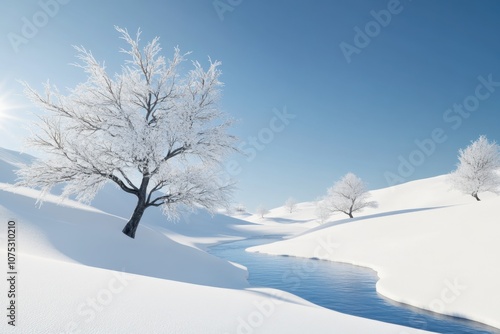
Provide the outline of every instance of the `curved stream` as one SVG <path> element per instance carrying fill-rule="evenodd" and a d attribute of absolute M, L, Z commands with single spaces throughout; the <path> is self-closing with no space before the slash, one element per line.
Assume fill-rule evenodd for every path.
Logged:
<path fill-rule="evenodd" d="M 269 255 L 245 252 L 246 248 L 253 246 L 280 240 L 278 236 L 272 237 L 260 237 L 219 244 L 209 248 L 209 253 L 217 256 L 247 266 L 249 273 L 248 282 L 254 286 L 275 288 L 292 293 L 316 304 L 339 312 L 439 333 L 461 334 L 466 333 L 500 333 L 500 330 L 475 322 L 463 319 L 436 314 L 391 301 L 378 294 L 375 289 L 377 278 L 376 273 L 370 269 L 341 263 L 300 258 Z"/>

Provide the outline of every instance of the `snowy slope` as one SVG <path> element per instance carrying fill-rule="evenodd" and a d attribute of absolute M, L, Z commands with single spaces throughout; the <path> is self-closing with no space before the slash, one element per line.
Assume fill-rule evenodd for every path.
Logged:
<path fill-rule="evenodd" d="M 273 254 L 325 259 L 350 263 L 369 267 L 377 271 L 380 278 L 376 291 L 394 300 L 440 313 L 468 318 L 500 328 L 500 291 L 498 287 L 500 252 L 498 237 L 500 233 L 500 197 L 490 194 L 481 194 L 484 201 L 478 202 L 473 198 L 451 190 L 446 180 L 447 176 L 440 176 L 373 191 L 373 199 L 379 201 L 379 208 L 368 211 L 351 220 L 338 215 L 331 222 L 308 231 L 294 238 L 267 245 L 254 247 L 248 250 Z M 311 220 L 315 217 L 310 210 L 300 214 L 301 220 L 307 215 Z"/>
<path fill-rule="evenodd" d="M 448 181 L 446 175 L 438 176 L 409 182 L 395 186 L 370 191 L 372 196 L 369 200 L 375 200 L 379 203 L 377 208 L 367 208 L 360 212 L 354 212 L 354 217 L 368 217 L 373 215 L 399 213 L 407 211 L 421 210 L 438 207 L 471 203 L 475 200 L 470 196 L 465 195 L 453 189 Z M 308 226 L 313 227 L 319 224 L 315 211 L 316 206 L 315 202 L 304 202 L 298 204 L 291 214 L 285 207 L 280 207 L 272 209 L 262 218 L 256 214 L 246 217 L 240 218 L 257 223 L 276 223 L 289 224 L 300 223 L 303 227 L 305 222 Z M 345 214 L 339 213 L 331 216 L 328 222 L 342 223 L 351 221 Z M 480 194 L 482 199 L 488 199 L 496 197 L 494 194 L 487 193 Z"/>
<path fill-rule="evenodd" d="M 140 237 L 133 240 L 120 233 L 127 220 L 87 208 L 78 209 L 79 204 L 70 202 L 73 206 L 60 205 L 50 202 L 45 202 L 40 209 L 35 208 L 33 198 L 26 196 L 13 196 L 12 190 L 0 192 L 0 202 L 4 208 L 24 208 L 23 212 L 10 212 L 7 216 L 15 217 L 21 224 L 21 250 L 27 255 L 50 254 L 52 258 L 94 267 L 116 270 L 124 270 L 136 274 L 199 284 L 245 287 L 245 273 L 232 266 L 226 266 L 225 262 L 198 250 L 176 243 L 159 232 L 147 227 L 142 228 Z M 221 281 L 220 274 L 227 278 L 227 282 Z M 162 255 L 151 259 L 150 254 Z M 217 267 L 219 272 L 211 270 Z"/>
<path fill-rule="evenodd" d="M 250 288 L 245 279 L 248 273 L 242 268 L 210 255 L 199 248 L 221 240 L 241 238 L 274 230 L 260 225 L 218 215 L 212 219 L 202 211 L 175 225 L 167 223 L 154 212 L 147 215 L 139 227 L 136 239 L 132 240 L 120 232 L 126 221 L 117 211 L 106 213 L 101 209 L 121 205 L 125 216 L 130 214 L 130 205 L 120 192 L 115 192 L 110 188 L 96 202 L 96 207 L 87 206 L 68 200 L 62 201 L 58 196 L 49 196 L 40 209 L 35 206 L 36 190 L 12 187 L 12 159 L 1 160 L 0 165 L 4 183 L 0 184 L 0 221 L 15 220 L 17 224 L 18 308 L 17 328 L 8 327 L 5 317 L 0 326 L 0 333 L 191 333 L 367 333 L 422 333 L 420 331 L 337 313 L 311 304 L 299 298 L 279 290 Z M 4 223 L 0 235 L 0 258 L 6 259 L 6 228 Z M 7 283 L 4 278 L 0 284 L 0 291 L 7 291 Z M 6 303 L 5 292 L 1 302 Z"/>
<path fill-rule="evenodd" d="M 23 164 L 27 164 L 31 162 L 33 158 L 26 154 L 21 154 L 21 153 L 6 149 L 0 147 L 0 182 L 11 182 L 17 178 L 14 172 L 14 169 L 19 167 Z"/>

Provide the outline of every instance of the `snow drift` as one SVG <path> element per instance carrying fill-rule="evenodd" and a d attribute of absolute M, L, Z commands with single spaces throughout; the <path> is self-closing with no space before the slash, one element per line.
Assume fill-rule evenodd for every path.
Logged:
<path fill-rule="evenodd" d="M 262 288 L 251 288 L 246 281 L 247 272 L 244 268 L 212 256 L 201 250 L 208 244 L 223 240 L 240 238 L 263 233 L 273 228 L 220 215 L 211 218 L 203 212 L 175 225 L 169 224 L 153 210 L 139 227 L 138 239 L 132 240 L 120 232 L 127 219 L 121 216 L 118 208 L 128 205 L 126 197 L 111 187 L 105 189 L 92 207 L 53 195 L 48 197 L 40 208 L 35 206 L 37 190 L 13 187 L 14 169 L 32 158 L 0 148 L 0 221 L 15 220 L 17 225 L 17 264 L 18 270 L 16 327 L 8 326 L 5 316 L 0 326 L 0 333 L 58 333 L 246 333 L 364 333 L 424 333 L 420 331 L 346 315 L 319 307 L 290 294 L 278 290 Z M 0 235 L 0 257 L 6 259 L 6 228 L 4 223 Z M 7 291 L 7 281 L 2 279 L 0 291 Z M 114 207 L 115 211 L 106 213 L 104 209 Z"/>

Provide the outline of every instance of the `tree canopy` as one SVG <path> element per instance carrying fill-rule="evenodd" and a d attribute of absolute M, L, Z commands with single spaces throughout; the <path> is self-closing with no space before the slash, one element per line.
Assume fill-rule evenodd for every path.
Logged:
<path fill-rule="evenodd" d="M 161 207 L 166 215 L 176 218 L 180 204 L 191 208 L 201 206 L 213 211 L 218 207 L 228 205 L 233 183 L 223 176 L 221 164 L 228 154 L 235 151 L 236 138 L 227 132 L 233 122 L 220 109 L 218 105 L 222 84 L 219 80 L 221 62 L 209 60 L 209 67 L 205 70 L 199 62 L 193 61 L 191 70 L 183 72 L 181 67 L 189 53 L 183 54 L 176 47 L 170 60 L 162 56 L 158 36 L 141 48 L 139 30 L 134 39 L 125 29 L 115 27 L 129 48 L 119 50 L 128 57 L 120 73 L 110 75 L 103 63 L 98 62 L 91 52 L 82 47 L 76 47 L 78 61 L 75 65 L 82 69 L 88 78 L 66 93 L 60 92 L 56 86 L 46 83 L 44 93 L 40 93 L 27 84 L 25 90 L 28 97 L 46 113 L 41 115 L 29 143 L 45 153 L 42 158 L 19 170 L 20 185 L 42 188 L 45 193 L 57 184 L 63 184 L 63 196 L 75 196 L 78 201 L 90 202 L 101 188 L 108 182 L 116 184 L 120 189 L 137 197 L 138 202 L 131 219 L 124 229 L 124 233 L 133 238 L 143 212 L 148 207 Z"/>

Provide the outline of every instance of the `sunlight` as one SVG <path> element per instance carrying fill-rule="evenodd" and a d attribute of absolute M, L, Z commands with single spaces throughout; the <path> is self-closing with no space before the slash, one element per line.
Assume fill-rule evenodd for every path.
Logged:
<path fill-rule="evenodd" d="M 6 88 L 5 82 L 0 81 L 0 130 L 4 136 L 13 137 L 12 129 L 16 126 L 13 125 L 16 123 L 22 122 L 21 118 L 16 116 L 19 111 L 22 107 L 22 105 L 14 101 L 12 91 Z"/>
<path fill-rule="evenodd" d="M 6 117 L 9 112 L 10 111 L 21 108 L 20 104 L 14 101 L 14 94 L 12 89 L 8 88 L 6 83 L 5 80 L 1 80 L 3 81 L 0 81 L 0 114 Z"/>
<path fill-rule="evenodd" d="M 7 117 L 7 111 L 9 108 L 8 103 L 6 100 L 5 96 L 0 95 L 0 121 L 1 123 L 2 119 Z"/>
<path fill-rule="evenodd" d="M 14 118 L 13 116 L 9 115 L 9 111 L 13 109 L 14 107 L 9 104 L 8 99 L 8 93 L 1 92 L 0 95 L 0 129 L 4 130 L 9 120 L 13 120 Z"/>

